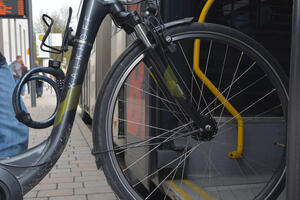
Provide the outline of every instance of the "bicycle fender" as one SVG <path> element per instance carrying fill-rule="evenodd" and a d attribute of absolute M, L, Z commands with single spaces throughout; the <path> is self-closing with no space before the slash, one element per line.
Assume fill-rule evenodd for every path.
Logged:
<path fill-rule="evenodd" d="M 161 31 L 163 27 L 165 29 L 166 29 L 177 26 L 183 24 L 189 24 L 193 22 L 194 18 L 192 17 L 188 18 L 185 18 L 173 21 L 166 23 L 163 25 L 162 25 L 155 27 L 156 32 L 157 31 Z"/>

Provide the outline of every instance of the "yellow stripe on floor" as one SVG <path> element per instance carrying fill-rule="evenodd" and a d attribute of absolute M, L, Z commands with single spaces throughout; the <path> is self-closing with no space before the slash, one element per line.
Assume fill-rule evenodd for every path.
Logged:
<path fill-rule="evenodd" d="M 191 182 L 187 180 L 184 180 L 182 181 L 196 192 L 202 196 L 205 200 L 216 200 L 210 196 L 204 191 L 195 185 Z"/>
<path fill-rule="evenodd" d="M 189 196 L 186 192 L 183 192 L 185 191 L 181 189 L 178 185 L 171 181 L 167 181 L 167 182 L 170 186 L 171 187 L 182 197 L 186 200 L 194 200 L 193 198 Z"/>

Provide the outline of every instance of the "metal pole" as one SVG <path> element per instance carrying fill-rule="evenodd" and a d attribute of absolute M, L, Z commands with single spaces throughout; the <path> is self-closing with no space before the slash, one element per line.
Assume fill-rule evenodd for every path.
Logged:
<path fill-rule="evenodd" d="M 33 25 L 32 8 L 32 0 L 27 0 L 28 18 L 28 22 L 29 38 L 29 42 L 30 60 L 30 68 L 33 69 L 34 67 L 34 53 L 33 36 Z M 30 83 L 31 89 L 31 105 L 32 107 L 36 107 L 36 81 L 31 81 L 31 85 Z"/>
<path fill-rule="evenodd" d="M 290 81 L 290 92 L 289 90 L 290 97 L 289 104 L 288 127 L 288 132 L 287 165 L 287 200 L 295 200 L 300 199 L 300 142 L 300 125 L 299 121 L 300 117 L 300 36 L 300 4 L 299 0 L 294 0 L 293 5 L 293 11 L 292 34 L 291 56 Z"/>

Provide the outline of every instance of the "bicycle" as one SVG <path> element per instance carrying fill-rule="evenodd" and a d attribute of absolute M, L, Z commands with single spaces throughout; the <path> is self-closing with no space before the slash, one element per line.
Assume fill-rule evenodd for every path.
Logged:
<path fill-rule="evenodd" d="M 180 197 L 187 199 L 200 198 L 211 199 L 275 199 L 284 187 L 286 137 L 286 121 L 288 96 L 287 89 L 287 79 L 277 61 L 257 42 L 236 30 L 220 25 L 205 23 L 193 23 L 192 17 L 164 24 L 159 16 L 159 8 L 151 7 L 145 12 L 145 16 L 141 17 L 135 12 L 129 12 L 124 9 L 124 4 L 138 4 L 144 0 L 127 3 L 114 0 L 84 0 L 76 34 L 72 36 L 68 20 L 62 47 L 58 49 L 47 46 L 57 54 L 67 51 L 69 45 L 74 46 L 66 78 L 55 61 L 50 67 L 33 69 L 23 77 L 14 94 L 14 106 L 17 118 L 30 127 L 41 128 L 53 125 L 53 129 L 48 139 L 36 147 L 13 157 L 0 160 L 0 186 L 3 199 L 19 199 L 41 181 L 44 176 L 49 172 L 61 155 L 70 135 L 78 103 L 83 80 L 90 53 L 100 24 L 106 15 L 110 14 L 115 24 L 122 28 L 129 34 L 137 38 L 117 60 L 107 75 L 97 99 L 93 125 L 93 140 L 94 148 L 92 153 L 95 157 L 97 166 L 103 170 L 111 187 L 120 199 L 172 199 Z M 51 117 L 43 122 L 36 122 L 31 119 L 29 114 L 23 111 L 20 105 L 20 91 L 23 85 L 30 80 L 44 80 L 54 87 L 59 105 Z M 193 59 L 193 47 L 196 40 L 201 41 L 198 64 L 204 71 L 204 78 L 201 82 L 196 76 L 191 63 Z M 228 152 L 240 147 L 235 135 L 230 131 L 243 125 L 245 142 L 242 153 L 237 151 L 237 156 L 227 157 Z M 243 115 L 243 121 L 237 125 L 230 123 L 238 117 L 232 116 L 223 107 L 234 104 L 239 115 Z M 214 84 L 220 93 L 213 94 L 205 87 L 208 81 Z M 49 28 L 45 36 L 49 35 L 53 22 L 50 17 L 43 15 L 44 20 Z M 57 81 L 34 74 L 40 71 L 54 75 Z M 226 99 L 218 103 L 220 94 Z"/>

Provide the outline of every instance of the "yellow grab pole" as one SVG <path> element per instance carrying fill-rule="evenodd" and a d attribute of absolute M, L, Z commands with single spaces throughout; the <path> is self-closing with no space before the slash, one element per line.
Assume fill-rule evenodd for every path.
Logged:
<path fill-rule="evenodd" d="M 193 64 L 193 68 L 195 72 L 198 77 L 203 83 L 224 106 L 229 112 L 237 121 L 238 125 L 238 132 L 237 149 L 234 151 L 229 153 L 228 156 L 233 159 L 240 158 L 243 156 L 244 136 L 244 124 L 242 116 L 240 114 L 230 103 L 214 85 L 205 75 L 201 70 L 199 66 L 200 66 L 200 39 L 196 39 L 194 43 L 194 51 Z M 198 22 L 200 23 L 205 22 L 206 17 L 209 10 L 214 2 L 214 0 L 207 0 L 207 1 L 200 15 Z"/>

